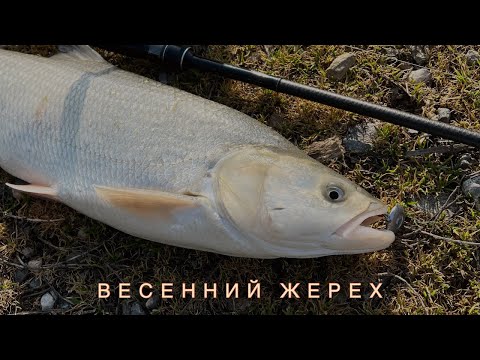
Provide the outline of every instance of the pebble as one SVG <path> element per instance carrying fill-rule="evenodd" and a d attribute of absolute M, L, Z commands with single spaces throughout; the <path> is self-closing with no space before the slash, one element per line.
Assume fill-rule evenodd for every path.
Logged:
<path fill-rule="evenodd" d="M 410 64 L 406 62 L 401 62 L 398 66 L 399 69 L 404 70 L 409 70 L 413 68 L 414 67 Z"/>
<path fill-rule="evenodd" d="M 418 65 L 426 65 L 428 61 L 428 57 L 423 46 L 411 46 L 411 53 L 414 60 Z"/>
<path fill-rule="evenodd" d="M 123 315 L 146 315 L 146 314 L 141 305 L 137 302 L 134 302 L 130 304 L 124 303 L 122 306 L 122 311 Z"/>
<path fill-rule="evenodd" d="M 446 108 L 438 108 L 437 111 L 437 120 L 444 123 L 450 123 L 451 113 L 450 109 Z"/>
<path fill-rule="evenodd" d="M 14 274 L 14 276 L 13 278 L 15 282 L 20 283 L 21 283 L 25 280 L 28 275 L 28 271 L 27 271 L 23 269 L 17 269 Z"/>
<path fill-rule="evenodd" d="M 42 311 L 49 311 L 53 309 L 55 305 L 56 300 L 56 296 L 52 295 L 49 291 L 42 296 L 40 301 L 41 305 Z"/>
<path fill-rule="evenodd" d="M 20 250 L 20 253 L 26 257 L 27 258 L 31 258 L 33 256 L 34 252 L 34 251 L 31 247 L 27 247 Z"/>
<path fill-rule="evenodd" d="M 466 63 L 471 66 L 477 64 L 480 59 L 480 55 L 477 51 L 473 50 L 469 50 L 466 55 Z"/>
<path fill-rule="evenodd" d="M 36 259 L 34 260 L 30 260 L 27 264 L 28 268 L 31 270 L 39 270 L 41 267 L 43 262 L 42 259 Z"/>
<path fill-rule="evenodd" d="M 423 68 L 421 69 L 415 70 L 410 73 L 407 79 L 416 83 L 428 83 L 432 80 L 432 76 L 430 71 L 427 69 Z"/>
<path fill-rule="evenodd" d="M 346 136 L 343 139 L 343 145 L 348 152 L 362 154 L 360 153 L 365 153 L 371 150 L 373 142 L 376 137 L 377 133 L 377 124 L 372 122 L 368 122 L 364 124 L 359 124 L 349 129 Z"/>
<path fill-rule="evenodd" d="M 29 287 L 32 289 L 36 289 L 40 287 L 42 285 L 42 281 L 38 278 L 33 278 L 29 283 Z"/>
<path fill-rule="evenodd" d="M 154 295 L 148 299 L 145 306 L 146 306 L 147 309 L 150 310 L 156 309 L 158 306 L 160 301 L 160 297 L 158 295 Z"/>
<path fill-rule="evenodd" d="M 384 51 L 386 56 L 392 58 L 396 58 L 398 56 L 399 52 L 395 47 L 387 47 L 383 49 L 385 50 Z"/>
<path fill-rule="evenodd" d="M 146 315 L 146 314 L 142 306 L 137 302 L 136 302 L 132 304 L 131 309 L 131 315 Z"/>
<path fill-rule="evenodd" d="M 449 196 L 449 193 L 441 193 L 437 195 L 427 195 L 423 196 L 418 200 L 417 205 L 423 211 L 431 216 L 436 215 L 445 204 Z M 449 208 L 444 211 L 448 216 L 453 216 L 454 212 L 458 210 L 458 205 L 452 204 Z M 451 198 L 450 201 L 454 200 L 454 198 Z"/>
<path fill-rule="evenodd" d="M 71 308 L 71 306 L 68 302 L 64 301 L 61 301 L 58 307 L 61 309 L 66 310 Z"/>
<path fill-rule="evenodd" d="M 327 77 L 331 80 L 338 81 L 344 79 L 349 69 L 354 65 L 356 61 L 354 53 L 344 53 L 336 58 L 330 65 L 327 69 L 326 72 Z"/>
<path fill-rule="evenodd" d="M 478 176 L 472 177 L 464 181 L 462 185 L 462 190 L 464 194 L 468 197 L 470 197 L 474 200 L 476 209 L 480 211 L 480 175 L 476 175 Z"/>
<path fill-rule="evenodd" d="M 325 161 L 335 160 L 342 157 L 345 151 L 344 147 L 342 146 L 342 142 L 340 138 L 336 136 L 320 141 L 317 141 L 309 145 L 305 149 L 306 153 L 313 158 L 322 162 Z"/>
<path fill-rule="evenodd" d="M 457 163 L 459 168 L 466 169 L 478 164 L 478 160 L 469 153 L 465 153 L 460 156 Z"/>

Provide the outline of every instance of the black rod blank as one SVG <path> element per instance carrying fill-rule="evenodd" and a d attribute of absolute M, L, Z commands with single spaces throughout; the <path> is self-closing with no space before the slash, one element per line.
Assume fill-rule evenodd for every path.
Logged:
<path fill-rule="evenodd" d="M 480 133 L 437 121 L 433 121 L 420 116 L 364 101 L 308 86 L 280 78 L 207 59 L 195 56 L 190 48 L 171 45 L 127 45 L 121 46 L 99 45 L 98 47 L 136 57 L 147 57 L 159 60 L 174 70 L 182 70 L 186 68 L 193 68 L 203 71 L 216 73 L 228 78 L 256 85 L 265 88 L 355 113 L 427 133 L 457 142 L 480 148 Z"/>

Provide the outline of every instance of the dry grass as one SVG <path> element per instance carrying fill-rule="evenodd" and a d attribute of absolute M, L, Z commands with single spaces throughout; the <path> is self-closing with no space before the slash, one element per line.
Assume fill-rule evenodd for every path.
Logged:
<path fill-rule="evenodd" d="M 435 220 L 415 205 L 421 195 L 451 194 L 465 175 L 480 170 L 478 164 L 466 169 L 458 169 L 457 162 L 462 153 L 430 154 L 414 158 L 404 156 L 406 151 L 442 144 L 439 140 L 420 134 L 412 134 L 396 126 L 384 124 L 372 152 L 361 156 L 345 153 L 344 160 L 327 164 L 361 185 L 391 206 L 399 202 L 405 206 L 408 217 L 394 244 L 388 249 L 370 254 L 301 260 L 286 259 L 260 260 L 234 258 L 167 246 L 133 238 L 83 216 L 62 205 L 36 199 L 16 200 L 3 184 L 13 178 L 0 170 L 0 313 L 39 312 L 41 295 L 49 290 L 61 298 L 52 313 L 73 314 L 93 313 L 106 314 L 122 313 L 126 303 L 137 300 L 120 300 L 114 296 L 105 301 L 96 298 L 96 285 L 99 281 L 110 282 L 153 283 L 156 287 L 165 282 L 174 282 L 174 299 L 162 299 L 152 314 L 480 314 L 480 247 L 461 245 L 433 238 L 420 230 L 455 239 L 478 242 L 480 235 L 480 214 L 460 192 L 453 217 L 443 213 Z M 205 56 L 284 77 L 295 81 L 431 117 L 438 106 L 453 109 L 454 125 L 480 130 L 480 66 L 466 66 L 465 55 L 469 48 L 479 50 L 479 46 L 434 46 L 430 48 L 429 66 L 435 79 L 432 86 L 408 84 L 405 78 L 409 70 L 402 70 L 399 62 L 392 62 L 385 54 L 385 46 L 361 46 L 353 49 L 346 46 L 210 46 Z M 334 135 L 344 135 L 349 126 L 367 119 L 360 116 L 212 75 L 189 71 L 175 77 L 175 86 L 235 108 L 271 125 L 301 148 Z M 178 294 L 182 282 L 202 284 L 217 282 L 222 289 L 227 282 L 241 284 L 242 296 L 238 299 L 202 299 L 182 299 Z M 338 282 L 345 286 L 352 281 L 365 283 L 383 281 L 383 299 L 352 300 L 347 298 L 345 288 L 334 299 L 328 299 L 325 283 Z M 326 79 L 325 70 L 334 58 L 345 51 L 354 51 L 358 62 L 344 81 L 335 83 Z M 107 59 L 125 69 L 155 78 L 159 66 L 102 52 Z M 280 299 L 280 282 L 301 282 L 300 299 Z M 262 299 L 246 299 L 246 285 L 250 279 L 258 279 L 262 285 Z M 307 282 L 322 283 L 320 299 L 306 299 Z M 50 47 L 22 47 L 16 50 L 48 55 L 55 51 Z M 43 259 L 42 268 L 32 271 L 22 265 L 33 259 Z M 408 47 L 398 46 L 399 60 L 412 61 Z M 34 222 L 6 216 L 7 214 L 34 219 L 65 219 L 57 222 Z M 143 306 L 146 301 L 134 296 Z"/>

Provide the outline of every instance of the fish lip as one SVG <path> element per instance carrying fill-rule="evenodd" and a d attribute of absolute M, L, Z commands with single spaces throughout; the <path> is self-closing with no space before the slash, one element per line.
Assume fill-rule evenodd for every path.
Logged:
<path fill-rule="evenodd" d="M 383 249 L 389 246 L 395 240 L 395 234 L 389 230 L 377 229 L 371 228 L 361 224 L 367 219 L 381 215 L 387 214 L 387 207 L 381 203 L 371 202 L 367 209 L 339 227 L 331 236 L 332 241 L 330 241 L 327 247 L 340 253 L 358 253 L 374 251 Z"/>
<path fill-rule="evenodd" d="M 379 205 L 375 203 L 371 203 L 367 209 L 363 212 L 353 218 L 346 223 L 341 226 L 333 233 L 340 236 L 346 235 L 362 224 L 366 219 L 376 216 L 382 215 L 386 215 L 388 211 L 387 207 L 383 204 Z"/>

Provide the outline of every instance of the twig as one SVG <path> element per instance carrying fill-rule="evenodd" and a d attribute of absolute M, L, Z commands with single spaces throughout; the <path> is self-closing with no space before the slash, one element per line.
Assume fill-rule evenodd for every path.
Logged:
<path fill-rule="evenodd" d="M 51 247 L 56 250 L 61 251 L 68 251 L 68 250 L 54 245 L 50 242 L 41 238 L 42 237 L 37 238 L 43 243 L 46 244 L 46 245 Z"/>
<path fill-rule="evenodd" d="M 51 309 L 53 310 L 44 311 L 40 310 L 36 311 L 25 311 L 17 313 L 14 314 L 16 315 L 38 315 L 43 314 L 41 315 L 56 314 L 64 314 L 72 310 L 70 309 Z"/>
<path fill-rule="evenodd" d="M 480 246 L 480 243 L 465 241 L 461 240 L 457 240 L 437 235 L 424 231 L 420 231 L 421 234 L 427 235 L 435 239 L 442 240 L 455 243 L 467 245 Z"/>
<path fill-rule="evenodd" d="M 458 191 L 460 187 L 458 185 L 448 197 L 443 205 L 439 210 L 430 220 L 431 221 L 435 222 L 441 214 L 458 200 L 460 196 L 457 196 L 454 201 L 450 202 L 450 200 Z"/>
<path fill-rule="evenodd" d="M 262 45 L 262 47 L 267 56 L 270 57 L 270 52 L 267 45 Z"/>
<path fill-rule="evenodd" d="M 66 268 L 78 266 L 82 265 L 80 264 L 69 264 L 69 263 L 90 253 L 98 249 L 104 245 L 103 241 L 102 243 L 86 251 L 72 257 L 60 262 L 54 264 L 44 265 L 40 268 L 45 269 L 54 268 L 58 267 L 62 268 Z M 108 241 L 112 240 L 117 234 L 115 233 Z"/>
<path fill-rule="evenodd" d="M 463 144 L 452 144 L 454 145 L 449 145 L 430 147 L 430 148 L 407 151 L 406 150 L 405 156 L 408 157 L 413 157 L 425 155 L 435 153 L 455 153 L 471 149 L 471 147 L 467 145 Z"/>
<path fill-rule="evenodd" d="M 0 259 L 0 263 L 1 262 L 8 265 L 16 267 L 20 269 L 24 269 L 26 267 L 15 263 L 14 263 L 4 260 Z"/>
<path fill-rule="evenodd" d="M 48 314 L 48 312 L 42 311 L 22 311 L 24 312 L 20 312 L 13 314 L 9 314 L 12 315 L 35 315 L 44 314 Z"/>
<path fill-rule="evenodd" d="M 478 175 L 480 175 L 480 171 L 478 171 L 471 173 L 469 176 L 469 178 L 472 178 Z"/>
<path fill-rule="evenodd" d="M 47 220 L 49 219 L 40 219 L 30 218 L 4 213 L 3 216 L 9 218 L 26 221 L 38 223 L 47 222 L 45 223 L 52 222 L 58 222 L 66 220 L 63 218 Z"/>
<path fill-rule="evenodd" d="M 379 53 L 373 50 L 359 48 L 354 46 L 349 45 L 345 45 L 345 46 L 355 50 L 357 50 L 360 52 L 364 52 L 374 54 L 378 56 L 382 56 L 386 58 L 390 57 L 387 54 Z M 401 60 L 395 57 L 394 56 L 395 62 L 403 63 L 411 65 L 416 68 L 427 68 L 427 67 L 413 63 L 407 61 Z"/>
<path fill-rule="evenodd" d="M 27 266 L 23 261 L 19 255 L 20 254 L 16 253 L 16 257 L 17 259 L 23 267 L 26 267 Z"/>
<path fill-rule="evenodd" d="M 388 275 L 392 276 L 406 284 L 412 291 L 413 293 L 417 295 L 417 296 L 420 300 L 423 306 L 426 313 L 428 313 L 427 307 L 424 301 L 422 296 L 415 290 L 415 288 L 403 278 L 398 275 L 387 272 L 383 272 L 385 273 L 379 273 L 376 275 L 381 276 L 388 276 Z"/>
<path fill-rule="evenodd" d="M 30 298 L 45 294 L 48 290 L 49 289 L 49 285 L 47 284 L 42 284 L 41 286 L 35 289 L 31 289 L 36 291 L 34 292 L 28 293 L 26 292 L 21 295 L 22 297 L 26 298 Z"/>
<path fill-rule="evenodd" d="M 71 305 L 76 305 L 73 302 L 67 299 L 60 294 L 53 286 L 49 285 L 50 287 L 50 292 L 52 292 L 53 291 L 57 297 Z"/>

